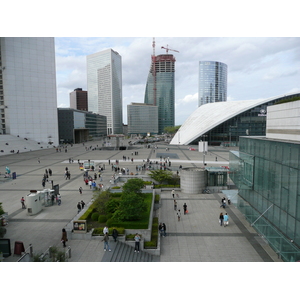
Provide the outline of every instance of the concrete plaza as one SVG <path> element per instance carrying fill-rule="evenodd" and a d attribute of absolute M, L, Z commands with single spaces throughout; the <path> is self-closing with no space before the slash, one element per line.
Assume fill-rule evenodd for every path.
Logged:
<path fill-rule="evenodd" d="M 96 171 L 98 164 L 105 164 L 106 168 L 102 174 L 104 187 L 108 189 L 113 172 L 108 164 L 108 160 L 112 161 L 119 160 L 120 167 L 129 168 L 130 172 L 136 173 L 136 166 L 142 164 L 144 160 L 158 161 L 161 155 L 169 157 L 172 163 L 172 169 L 176 172 L 181 164 L 184 167 L 203 167 L 204 157 L 197 151 L 190 151 L 188 146 L 174 146 L 161 143 L 155 151 L 142 145 L 136 145 L 134 149 L 126 150 L 92 150 L 99 142 L 89 142 L 84 145 L 80 144 L 68 146 L 67 151 L 56 152 L 55 148 L 45 149 L 0 156 L 0 163 L 1 179 L 0 186 L 1 192 L 0 197 L 4 210 L 8 215 L 9 223 L 6 227 L 7 231 L 5 237 L 11 240 L 12 255 L 4 259 L 4 262 L 14 262 L 19 259 L 19 255 L 13 255 L 15 241 L 22 241 L 26 249 L 31 243 L 34 253 L 43 253 L 50 246 L 56 246 L 62 249 L 61 238 L 61 231 L 77 214 L 77 202 L 82 200 L 87 204 L 92 200 L 93 191 L 83 183 L 83 173 L 79 168 L 77 161 L 92 160 L 96 162 Z M 280 261 L 276 254 L 248 223 L 233 203 L 227 209 L 220 208 L 220 201 L 224 194 L 203 194 L 191 195 L 178 192 L 178 208 L 182 209 L 182 205 L 186 202 L 189 212 L 186 216 L 182 214 L 180 223 L 173 208 L 173 200 L 170 191 L 164 191 L 161 195 L 161 206 L 156 212 L 160 222 L 167 223 L 167 236 L 161 238 L 160 262 L 249 262 Z M 29 194 L 29 190 L 42 190 L 42 178 L 47 168 L 52 168 L 52 175 L 49 179 L 59 186 L 62 202 L 61 206 L 56 205 L 43 208 L 41 212 L 33 216 L 29 216 L 26 210 L 21 208 L 20 198 Z M 72 256 L 68 261 L 75 262 L 100 262 L 104 256 L 103 245 L 100 239 L 82 240 L 71 240 L 66 245 L 71 247 Z M 207 166 L 221 166 L 228 165 L 229 155 L 229 148 L 210 147 L 205 159 Z M 228 214 L 230 223 L 228 227 L 221 227 L 218 222 L 218 215 L 226 210 Z M 16 179 L 3 179 L 6 165 L 18 175 Z M 64 173 L 66 165 L 72 175 L 70 180 L 65 180 Z M 133 163 L 129 160 L 124 161 L 122 157 L 133 158 Z M 79 194 L 78 188 L 83 187 L 83 195 Z M 69 163 L 69 158 L 73 159 L 75 163 Z M 51 184 L 47 183 L 45 188 L 50 188 Z M 112 252 L 114 246 L 111 242 Z M 138 155 L 133 154 L 138 151 Z"/>

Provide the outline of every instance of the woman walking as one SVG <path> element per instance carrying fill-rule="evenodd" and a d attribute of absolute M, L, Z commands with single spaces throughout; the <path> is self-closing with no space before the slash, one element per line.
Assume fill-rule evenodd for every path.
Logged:
<path fill-rule="evenodd" d="M 63 247 L 66 247 L 66 242 L 68 241 L 67 236 L 66 230 L 64 228 L 62 229 L 62 233 L 61 242 L 63 243 Z"/>
<path fill-rule="evenodd" d="M 222 212 L 221 212 L 219 218 L 219 222 L 221 227 L 223 224 L 224 217 Z"/>

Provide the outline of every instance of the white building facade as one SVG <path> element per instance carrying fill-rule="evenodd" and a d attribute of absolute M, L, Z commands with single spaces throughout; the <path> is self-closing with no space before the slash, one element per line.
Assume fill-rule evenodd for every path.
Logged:
<path fill-rule="evenodd" d="M 123 134 L 122 107 L 122 63 L 121 56 L 115 51 L 111 49 L 108 49 L 103 51 L 93 54 L 87 56 L 87 79 L 88 103 L 89 111 L 102 115 L 107 116 L 107 134 Z"/>
<path fill-rule="evenodd" d="M 0 133 L 13 135 L 34 140 L 38 142 L 49 143 L 54 145 L 58 145 L 58 127 L 57 104 L 56 76 L 55 55 L 54 38 L 48 37 L 0 37 L 0 101 L 1 123 Z"/>

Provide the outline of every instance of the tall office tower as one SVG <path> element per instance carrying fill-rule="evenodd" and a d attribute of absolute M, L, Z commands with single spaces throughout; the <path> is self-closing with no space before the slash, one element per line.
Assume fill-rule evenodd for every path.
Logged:
<path fill-rule="evenodd" d="M 163 133 L 165 127 L 174 126 L 175 122 L 175 108 L 174 104 L 175 100 L 175 59 L 173 55 L 167 54 L 164 54 L 156 56 L 152 56 L 152 62 L 150 70 L 147 81 L 144 102 L 146 104 L 152 104 L 158 106 L 158 132 Z"/>
<path fill-rule="evenodd" d="M 227 65 L 221 62 L 211 61 L 199 61 L 199 74 L 198 97 L 198 107 L 202 105 L 207 103 L 222 102 L 227 101 Z"/>
<path fill-rule="evenodd" d="M 87 91 L 83 91 L 82 88 L 77 88 L 72 92 L 70 94 L 70 108 L 80 110 L 88 111 L 88 110 Z"/>
<path fill-rule="evenodd" d="M 107 134 L 123 134 L 122 109 L 122 67 L 121 56 L 115 51 L 111 49 L 108 49 L 103 51 L 93 54 L 87 56 L 87 75 L 88 97 L 88 106 L 90 111 L 107 117 Z"/>
<path fill-rule="evenodd" d="M 58 145 L 58 122 L 57 105 L 56 76 L 55 55 L 54 38 L 48 37 L 0 37 L 0 101 L 1 123 L 0 133 L 13 135 L 34 140 L 40 142 Z"/>

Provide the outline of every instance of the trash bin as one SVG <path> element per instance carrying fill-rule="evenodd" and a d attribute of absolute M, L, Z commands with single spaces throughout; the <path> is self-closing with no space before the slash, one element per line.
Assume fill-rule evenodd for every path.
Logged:
<path fill-rule="evenodd" d="M 22 252 L 25 252 L 25 250 L 23 242 L 19 241 L 16 241 L 15 244 L 14 250 L 14 254 L 21 255 Z"/>
<path fill-rule="evenodd" d="M 13 172 L 12 175 L 12 179 L 16 179 L 16 172 Z"/>

